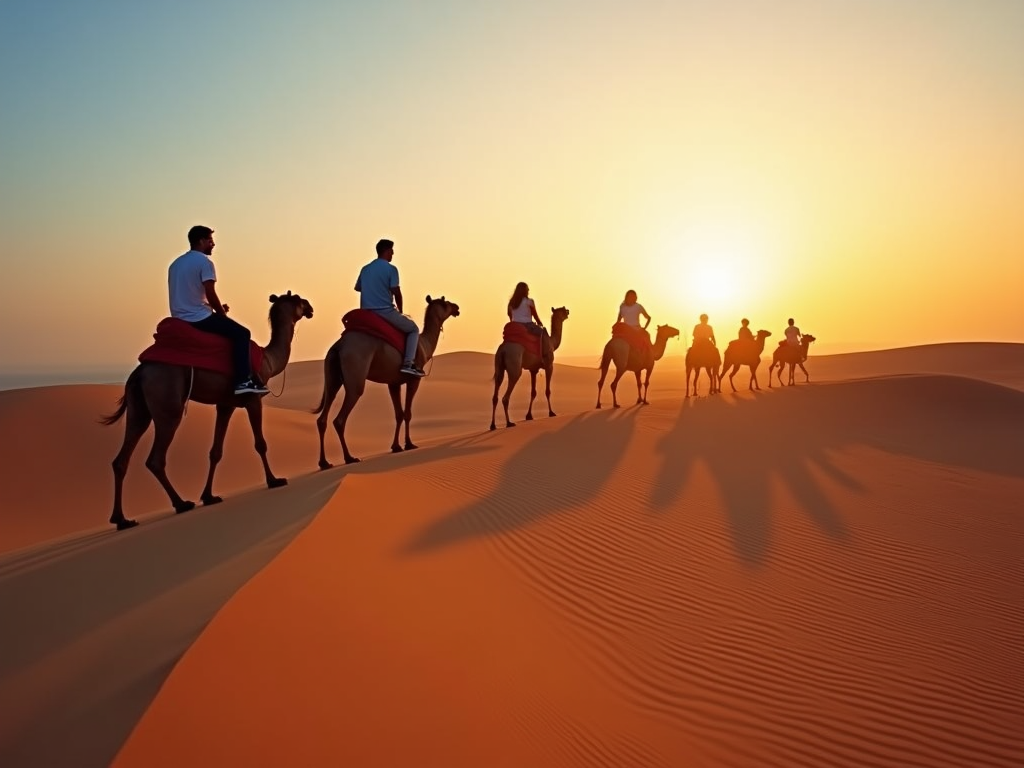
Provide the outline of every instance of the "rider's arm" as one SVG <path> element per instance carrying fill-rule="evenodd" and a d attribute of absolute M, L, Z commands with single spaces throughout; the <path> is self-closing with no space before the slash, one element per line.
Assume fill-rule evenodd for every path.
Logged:
<path fill-rule="evenodd" d="M 227 314 L 227 306 L 222 304 L 216 292 L 214 280 L 203 281 L 203 284 L 207 301 L 214 312 L 220 314 Z"/>
<path fill-rule="evenodd" d="M 534 319 L 536 320 L 537 324 L 543 326 L 543 323 L 537 311 L 535 303 L 531 302 L 531 313 Z"/>
<path fill-rule="evenodd" d="M 645 311 L 647 310 L 643 309 L 641 311 L 643 315 L 646 319 L 646 321 L 643 327 L 647 329 L 650 324 L 652 317 Z"/>
<path fill-rule="evenodd" d="M 403 311 L 403 299 L 401 290 L 399 286 L 395 286 L 394 288 L 391 288 L 391 292 L 395 300 L 395 304 L 397 309 L 401 314 Z"/>

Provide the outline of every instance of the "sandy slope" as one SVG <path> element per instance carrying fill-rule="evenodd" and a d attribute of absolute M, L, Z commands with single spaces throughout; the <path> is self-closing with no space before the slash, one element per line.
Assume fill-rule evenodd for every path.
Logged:
<path fill-rule="evenodd" d="M 0 765 L 106 765 L 185 650 L 196 640 L 120 757 L 123 765 L 229 764 L 488 765 L 1020 765 L 1024 759 L 1019 727 L 1023 585 L 1024 393 L 989 382 L 1018 386 L 1024 377 L 1022 345 L 947 345 L 813 360 L 814 386 L 685 400 L 678 346 L 655 370 L 649 408 L 594 412 L 596 371 L 559 365 L 554 380 L 556 418 L 523 422 L 529 380 L 513 398 L 517 429 L 483 432 L 490 419 L 490 355 L 461 353 L 438 357 L 417 401 L 414 435 L 422 450 L 391 456 L 391 408 L 384 388 L 371 387 L 350 423 L 350 445 L 364 463 L 316 473 L 317 437 L 308 409 L 320 398 L 320 363 L 291 366 L 283 398 L 266 401 L 272 464 L 292 485 L 267 492 L 244 417 L 233 423 L 219 477 L 226 504 L 176 517 L 143 465 L 148 439 L 139 447 L 127 485 L 127 510 L 144 524 L 124 534 L 109 530 L 110 470 L 122 433 L 94 422 L 114 404 L 119 387 L 86 386 L 0 392 L 0 488 L 0 614 L 6 617 L 0 666 Z M 171 478 L 193 499 L 202 487 L 212 425 L 212 409 L 193 406 L 170 454 Z M 921 375 L 940 367 L 976 377 Z M 619 392 L 631 404 L 635 386 L 627 378 Z M 329 435 L 328 456 L 340 462 L 337 439 Z"/>
<path fill-rule="evenodd" d="M 436 445 L 420 454 L 387 459 L 388 473 L 347 472 L 332 500 L 298 539 L 229 603 L 179 664 L 115 764 L 376 765 L 1018 765 L 1024 756 L 1022 666 L 1017 643 L 1024 629 L 1024 522 L 1017 504 L 1024 490 L 1024 393 L 960 378 L 919 376 L 584 414 Z"/>

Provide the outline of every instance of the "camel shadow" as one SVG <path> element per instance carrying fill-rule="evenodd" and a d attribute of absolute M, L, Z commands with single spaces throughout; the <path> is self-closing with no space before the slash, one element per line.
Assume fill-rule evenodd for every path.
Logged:
<path fill-rule="evenodd" d="M 412 538 L 401 551 L 406 555 L 421 554 L 476 537 L 495 535 L 529 526 L 549 516 L 575 508 L 598 496 L 626 452 L 640 409 L 630 409 L 582 413 L 574 417 L 562 428 L 542 434 L 524 445 L 501 467 L 499 485 L 484 497 L 427 526 Z M 536 487 L 536 493 L 530 494 L 531 485 Z"/>
<path fill-rule="evenodd" d="M 649 500 L 652 511 L 666 511 L 676 503 L 696 465 L 705 464 L 722 497 L 736 555 L 748 565 L 762 565 L 769 554 L 772 533 L 770 496 L 772 482 L 780 482 L 818 527 L 836 541 L 848 541 L 851 534 L 819 480 L 822 475 L 851 491 L 865 494 L 869 489 L 837 466 L 831 454 L 862 446 L 913 458 L 1015 477 L 1024 477 L 1024 433 L 1012 426 L 1024 421 L 1024 394 L 975 380 L 927 376 L 845 382 L 742 397 L 684 401 L 673 427 L 655 446 L 662 462 Z"/>

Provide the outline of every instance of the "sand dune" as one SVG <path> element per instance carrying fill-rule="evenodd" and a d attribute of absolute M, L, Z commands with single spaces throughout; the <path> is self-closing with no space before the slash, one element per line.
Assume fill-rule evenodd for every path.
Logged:
<path fill-rule="evenodd" d="M 122 431 L 94 424 L 119 394 L 117 387 L 64 387 L 0 392 L 0 426 L 9 437 L 0 467 L 4 490 L 0 554 L 0 612 L 11 617 L 0 665 L 0 741 L 0 764 L 106 765 L 138 721 L 116 765 L 238 764 L 243 765 L 1020 765 L 1023 760 L 1020 636 L 1024 636 L 1024 516 L 1024 399 L 1020 345 L 950 345 L 946 348 L 836 356 L 830 367 L 812 359 L 815 385 L 684 400 L 681 361 L 669 357 L 654 372 L 650 407 L 594 411 L 596 371 L 558 365 L 554 379 L 556 418 L 523 423 L 529 380 L 521 382 L 513 404 L 517 429 L 490 431 L 490 355 L 461 353 L 438 357 L 417 401 L 414 435 L 421 450 L 391 456 L 390 405 L 384 387 L 371 387 L 350 423 L 350 445 L 364 463 L 315 472 L 317 441 L 310 408 L 319 399 L 319 362 L 290 366 L 284 397 L 266 402 L 272 464 L 292 485 L 267 492 L 244 417 L 233 423 L 220 476 L 225 504 L 176 517 L 143 465 L 148 442 L 139 447 L 127 485 L 128 512 L 144 520 L 133 532 L 107 530 L 111 461 Z M 172 479 L 195 497 L 203 484 L 212 410 L 193 405 L 169 456 Z M 974 378 L 928 372 L 941 363 Z M 625 379 L 619 391 L 630 404 L 633 383 Z M 334 436 L 327 455 L 341 461 Z M 892 375 L 878 377 L 881 356 Z"/>

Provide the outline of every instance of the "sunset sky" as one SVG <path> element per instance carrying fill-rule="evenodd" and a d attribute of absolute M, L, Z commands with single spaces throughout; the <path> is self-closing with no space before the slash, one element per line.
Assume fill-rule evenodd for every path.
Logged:
<path fill-rule="evenodd" d="M 508 297 L 517 281 L 526 280 L 547 322 L 551 305 L 570 307 L 562 354 L 598 356 L 626 289 L 635 289 L 655 321 L 688 330 L 707 311 L 721 341 L 734 337 L 742 316 L 780 336 L 788 316 L 820 339 L 818 352 L 967 340 L 1022 341 L 1024 277 L 1024 3 L 1019 0 L 783 0 L 776 2 L 378 2 L 170 2 L 6 0 L 0 6 L 0 243 L 5 281 L 0 349 L 5 368 L 131 364 L 167 311 L 166 269 L 196 222 L 216 229 L 219 293 L 258 341 L 266 341 L 267 295 L 292 290 L 311 299 L 317 317 L 300 325 L 293 360 L 320 358 L 340 332 L 340 315 L 358 303 L 353 280 L 380 237 L 393 238 L 408 311 L 420 322 L 425 294 L 444 295 L 462 306 L 462 317 L 448 322 L 439 352 L 494 349 L 499 341 Z"/>

